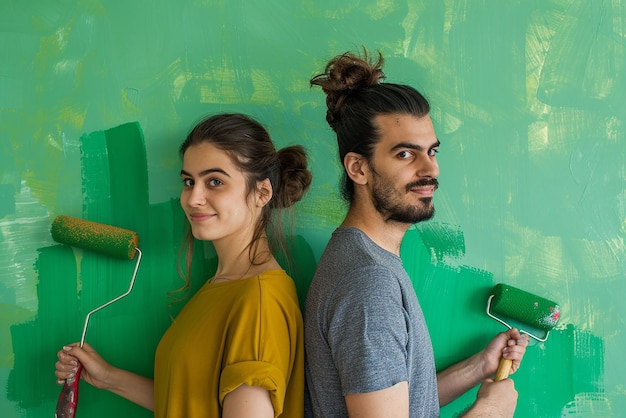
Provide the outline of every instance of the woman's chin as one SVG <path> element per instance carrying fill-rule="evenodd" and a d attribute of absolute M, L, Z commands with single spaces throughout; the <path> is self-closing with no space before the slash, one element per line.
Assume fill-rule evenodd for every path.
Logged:
<path fill-rule="evenodd" d="M 209 241 L 215 238 L 213 235 L 205 231 L 199 230 L 194 230 L 192 227 L 192 236 L 197 240 L 205 241 Z"/>

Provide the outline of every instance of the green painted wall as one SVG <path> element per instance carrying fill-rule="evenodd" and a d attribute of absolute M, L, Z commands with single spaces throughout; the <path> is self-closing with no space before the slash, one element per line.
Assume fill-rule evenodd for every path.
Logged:
<path fill-rule="evenodd" d="M 517 417 L 621 417 L 626 409 L 625 321 L 626 153 L 626 1 L 556 0 L 256 0 L 135 0 L 4 0 L 0 1 L 0 415 L 5 418 L 51 417 L 59 391 L 53 373 L 56 352 L 63 343 L 79 340 L 84 316 L 90 309 L 126 290 L 133 264 L 54 244 L 48 231 L 53 217 L 61 213 L 138 230 L 145 255 L 133 294 L 94 316 L 86 338 L 111 362 L 150 375 L 155 346 L 178 307 L 168 305 L 167 292 L 179 286 L 175 263 L 183 223 L 178 204 L 180 162 L 175 151 L 189 128 L 205 114 L 220 111 L 244 111 L 262 120 L 280 146 L 301 142 L 309 149 L 314 179 L 312 190 L 296 211 L 296 239 L 291 243 L 300 269 L 294 273 L 303 297 L 319 254 L 345 210 L 337 193 L 339 172 L 332 135 L 324 120 L 323 93 L 308 86 L 308 80 L 332 55 L 364 45 L 384 53 L 389 81 L 412 84 L 426 93 L 433 105 L 432 115 L 440 140 L 441 187 L 437 193 L 435 220 L 409 230 L 401 252 L 424 309 L 440 368 L 477 350 L 502 327 L 484 314 L 487 291 L 496 283 L 505 282 L 559 302 L 564 310 L 560 324 L 545 343 L 530 347 L 522 368 L 514 377 L 520 394 Z M 146 417 L 150 414 L 114 396 L 82 384 L 79 417 Z M 196 252 L 197 285 L 213 266 L 210 247 Z M 471 393 L 442 410 L 443 417 L 453 417 L 473 400 Z"/>

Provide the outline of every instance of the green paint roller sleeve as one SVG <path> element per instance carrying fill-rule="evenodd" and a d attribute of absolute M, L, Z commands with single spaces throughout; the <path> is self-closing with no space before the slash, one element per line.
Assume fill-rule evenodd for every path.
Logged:
<path fill-rule="evenodd" d="M 137 233 L 133 231 L 121 228 L 63 215 L 59 215 L 54 219 L 51 229 L 52 238 L 58 242 L 104 254 L 114 258 L 129 259 L 134 259 L 139 243 L 139 239 Z"/>
<path fill-rule="evenodd" d="M 506 284 L 500 283 L 492 289 L 491 311 L 495 314 L 499 314 L 546 331 L 552 330 L 557 323 L 560 317 L 560 308 L 558 304 L 552 301 Z"/>
<path fill-rule="evenodd" d="M 520 333 L 524 333 L 537 340 L 543 342 L 548 338 L 549 332 L 557 323 L 560 317 L 560 306 L 554 302 L 514 287 L 500 283 L 493 288 L 488 299 L 487 308 L 487 314 L 491 317 L 509 328 L 513 328 L 505 321 L 504 317 L 520 322 L 545 332 L 545 338 L 539 337 L 530 332 L 520 329 Z M 503 379 L 508 378 L 512 364 L 512 360 L 501 358 L 494 380 L 499 381 Z"/>

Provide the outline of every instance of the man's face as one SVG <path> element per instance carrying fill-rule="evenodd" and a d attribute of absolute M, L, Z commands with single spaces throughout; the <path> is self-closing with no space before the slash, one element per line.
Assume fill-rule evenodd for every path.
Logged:
<path fill-rule="evenodd" d="M 381 131 L 381 141 L 376 144 L 373 156 L 369 163 L 371 175 L 370 180 L 372 200 L 375 208 L 388 221 L 411 224 L 430 219 L 434 214 L 433 195 L 438 186 L 437 179 L 439 172 L 436 156 L 439 144 L 429 115 L 419 118 L 406 114 L 396 114 L 394 115 L 380 115 L 375 118 L 375 123 Z"/>

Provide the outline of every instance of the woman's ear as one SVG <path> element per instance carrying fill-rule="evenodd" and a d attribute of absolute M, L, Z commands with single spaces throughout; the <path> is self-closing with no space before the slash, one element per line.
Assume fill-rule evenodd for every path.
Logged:
<path fill-rule="evenodd" d="M 257 182 L 256 203 L 257 207 L 264 207 L 271 199 L 273 195 L 273 191 L 271 183 L 268 177 L 264 180 Z"/>
<path fill-rule="evenodd" d="M 347 176 L 356 184 L 367 184 L 368 180 L 366 175 L 368 167 L 366 159 L 362 155 L 352 152 L 348 152 L 345 157 L 343 161 Z"/>

